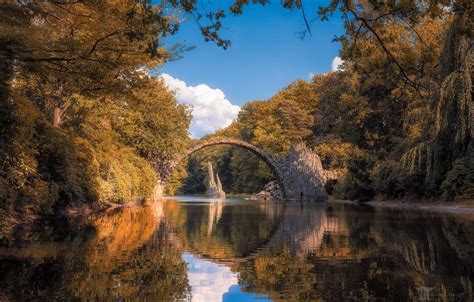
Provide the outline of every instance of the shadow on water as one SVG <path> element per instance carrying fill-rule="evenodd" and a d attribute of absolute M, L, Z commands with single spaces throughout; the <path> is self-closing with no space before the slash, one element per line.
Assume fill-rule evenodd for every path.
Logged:
<path fill-rule="evenodd" d="M 170 300 L 192 299 L 210 301 L 221 300 L 324 300 L 331 301 L 380 299 L 387 301 L 421 301 L 426 300 L 473 301 L 474 247 L 474 219 L 415 211 L 368 208 L 345 204 L 305 204 L 210 200 L 197 197 L 179 197 L 144 207 L 123 208 L 98 215 L 42 224 L 39 230 L 21 230 L 0 241 L 0 300 L 59 299 L 73 298 L 90 299 L 127 299 L 137 297 Z"/>

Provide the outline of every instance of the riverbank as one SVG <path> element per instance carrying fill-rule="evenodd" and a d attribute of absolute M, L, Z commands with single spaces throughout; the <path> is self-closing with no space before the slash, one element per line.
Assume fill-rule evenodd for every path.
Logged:
<path fill-rule="evenodd" d="M 470 200 L 466 201 L 451 202 L 431 201 L 418 201 L 398 200 L 376 201 L 372 201 L 360 203 L 361 202 L 347 200 L 329 199 L 328 204 L 335 203 L 357 204 L 375 207 L 398 209 L 418 210 L 442 213 L 462 214 L 474 217 L 474 201 Z"/>
<path fill-rule="evenodd" d="M 66 218 L 72 218 L 82 216 L 95 215 L 116 209 L 146 204 L 150 201 L 144 201 L 137 199 L 138 200 L 133 200 L 123 203 L 105 203 L 105 204 L 70 206 L 56 213 L 48 215 L 41 215 L 33 214 L 30 212 L 18 213 L 15 215 L 0 215 L 0 237 L 8 235 L 11 231 L 17 227 L 29 229 L 45 221 Z"/>
<path fill-rule="evenodd" d="M 399 200 L 373 201 L 361 203 L 355 201 L 334 199 L 330 198 L 327 204 L 335 204 L 339 203 L 350 204 L 357 204 L 366 206 L 397 209 L 418 210 L 442 213 L 449 213 L 469 216 L 474 218 L 474 201 L 450 202 L 417 201 Z M 93 206 L 89 205 L 70 207 L 54 215 L 45 216 L 35 215 L 28 213 L 24 213 L 24 215 L 9 216 L 3 217 L 3 223 L 0 224 L 0 236 L 4 233 L 6 233 L 14 227 L 20 225 L 33 225 L 42 220 L 55 219 L 63 217 L 72 217 L 92 215 L 116 209 L 146 204 L 147 201 L 141 201 L 136 200 L 123 203 L 111 203 Z M 229 195 L 228 198 L 240 198 L 249 200 L 249 195 L 243 194 L 236 194 L 234 195 Z"/>
<path fill-rule="evenodd" d="M 452 202 L 419 202 L 421 203 L 414 202 L 392 201 L 372 201 L 364 204 L 375 207 L 379 207 L 399 209 L 410 209 L 427 211 L 443 213 L 451 213 L 469 215 L 474 217 L 474 201 Z"/>
<path fill-rule="evenodd" d="M 109 203 L 96 205 L 92 206 L 90 205 L 72 206 L 59 213 L 58 217 L 64 216 L 71 217 L 85 215 L 94 214 L 108 211 L 113 210 L 118 208 L 122 208 L 140 205 L 144 205 L 148 203 L 153 202 L 149 200 L 135 199 L 137 200 L 133 200 L 123 203 Z"/>

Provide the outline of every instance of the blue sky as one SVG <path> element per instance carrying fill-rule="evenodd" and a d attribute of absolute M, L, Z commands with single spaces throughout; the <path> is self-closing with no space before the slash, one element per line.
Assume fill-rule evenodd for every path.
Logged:
<path fill-rule="evenodd" d="M 331 63 L 338 54 L 340 44 L 332 41 L 335 36 L 343 33 L 343 24 L 340 18 L 335 16 L 328 21 L 314 21 L 311 27 L 313 36 L 307 35 L 303 40 L 297 34 L 305 29 L 301 11 L 290 11 L 282 8 L 279 0 L 270 5 L 264 6 L 255 5 L 247 7 L 243 15 L 234 17 L 229 14 L 223 21 L 225 27 L 221 32 L 222 36 L 232 41 L 232 45 L 225 51 L 212 43 L 205 43 L 194 21 L 185 22 L 177 35 L 167 40 L 167 44 L 180 43 L 196 48 L 183 54 L 183 58 L 166 64 L 158 71 L 168 75 L 175 80 L 180 80 L 179 85 L 194 88 L 200 86 L 202 94 L 208 87 L 212 94 L 206 94 L 213 98 L 212 91 L 222 92 L 225 100 L 209 102 L 202 96 L 201 101 L 207 102 L 205 106 L 225 111 L 217 121 L 205 120 L 200 123 L 210 126 L 206 129 L 198 129 L 195 124 L 191 126 L 192 136 L 199 137 L 225 125 L 230 117 L 235 117 L 236 108 L 231 105 L 241 106 L 248 101 L 268 98 L 295 80 L 309 78 L 309 74 L 325 73 L 331 70 Z M 315 1 L 304 1 L 305 9 L 309 20 L 315 17 L 317 8 Z M 186 96 L 178 97 L 178 101 L 194 105 L 199 102 L 182 98 L 189 97 L 188 92 Z M 203 1 L 209 11 L 215 7 L 207 1 Z M 170 85 L 172 89 L 178 89 L 175 83 Z"/>

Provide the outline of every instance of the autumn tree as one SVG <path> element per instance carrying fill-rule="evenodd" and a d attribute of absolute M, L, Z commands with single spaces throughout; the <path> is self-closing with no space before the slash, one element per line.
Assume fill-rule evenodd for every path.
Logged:
<path fill-rule="evenodd" d="M 22 86 L 43 111 L 52 117 L 52 121 L 55 126 L 60 126 L 66 111 L 78 94 L 93 96 L 104 92 L 113 95 L 126 93 L 138 86 L 141 81 L 142 69 L 151 68 L 163 63 L 172 54 L 162 48 L 160 39 L 166 35 L 174 33 L 177 27 L 176 19 L 163 7 L 154 5 L 147 1 L 125 1 L 76 1 L 72 2 L 62 1 L 8 1 L 1 4 L 0 12 L 2 21 L 0 58 L 14 65 L 16 83 Z"/>
<path fill-rule="evenodd" d="M 177 48 L 164 49 L 162 38 L 177 31 L 178 21 L 166 5 L 153 4 L 148 1 L 125 1 L 3 1 L 0 5 L 0 91 L 1 95 L 0 104 L 0 192 L 1 198 L 0 213 L 2 224 L 11 215 L 23 215 L 25 211 L 37 214 L 52 214 L 69 206 L 85 204 L 95 206 L 112 202 L 124 202 L 137 198 L 147 198 L 156 181 L 154 161 L 175 151 L 187 137 L 187 128 L 189 124 L 189 111 L 183 105 L 179 105 L 161 81 L 147 75 L 147 70 L 161 65 L 176 52 Z"/>

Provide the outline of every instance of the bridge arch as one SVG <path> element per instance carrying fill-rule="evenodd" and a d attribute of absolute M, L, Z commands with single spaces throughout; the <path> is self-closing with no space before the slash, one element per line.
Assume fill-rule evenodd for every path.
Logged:
<path fill-rule="evenodd" d="M 284 189 L 285 187 L 283 183 L 283 170 L 278 161 L 272 155 L 262 151 L 257 147 L 247 142 L 241 140 L 230 138 L 220 137 L 202 141 L 197 144 L 191 147 L 179 155 L 168 164 L 165 171 L 161 171 L 160 175 L 163 183 L 165 183 L 171 174 L 174 169 L 185 159 L 194 153 L 202 149 L 213 146 L 220 145 L 229 145 L 238 146 L 243 148 L 251 152 L 257 156 L 257 157 L 265 162 L 275 176 L 284 196 L 285 194 Z"/>

